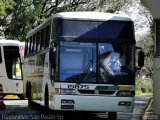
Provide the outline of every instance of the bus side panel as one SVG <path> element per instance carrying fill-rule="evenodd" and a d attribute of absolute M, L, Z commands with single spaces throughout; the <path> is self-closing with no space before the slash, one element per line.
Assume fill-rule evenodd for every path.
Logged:
<path fill-rule="evenodd" d="M 12 85 L 12 80 L 8 79 L 8 78 L 6 70 L 5 64 L 4 60 L 5 62 L 4 53 L 3 46 L 1 46 L 1 51 L 2 55 L 1 53 L 2 57 L 1 55 L 2 59 L 2 63 L 0 63 L 0 70 L 1 68 L 0 72 L 1 70 L 0 75 L 0 84 L 2 84 L 3 90 L 3 94 L 8 94 L 13 93 L 13 85 L 12 87 L 13 83 Z"/>
<path fill-rule="evenodd" d="M 31 83 L 31 91 L 32 97 L 31 99 L 35 102 L 44 106 L 45 96 L 45 89 L 46 85 L 48 88 L 48 92 L 49 98 L 50 98 L 52 91 L 52 87 L 49 75 L 49 54 L 47 51 L 46 53 L 42 53 L 35 56 L 36 57 L 31 57 L 25 58 L 24 77 L 24 92 L 26 96 L 26 87 L 28 83 Z M 49 100 L 49 103 L 51 107 L 51 100 Z"/>

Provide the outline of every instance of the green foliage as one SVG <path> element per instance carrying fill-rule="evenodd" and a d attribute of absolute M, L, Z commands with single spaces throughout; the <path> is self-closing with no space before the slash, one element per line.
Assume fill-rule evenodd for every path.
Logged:
<path fill-rule="evenodd" d="M 130 2 L 132 0 L 56 0 L 55 3 L 52 3 L 52 0 L 14 0 L 14 3 L 13 0 L 0 0 L 0 4 L 1 14 L 6 15 L 0 21 L 0 23 L 3 29 L 0 32 L 0 34 L 4 34 L 5 37 L 9 39 L 16 39 L 24 42 L 27 32 L 41 23 L 52 14 L 59 12 L 72 11 L 100 11 L 113 13 L 118 11 L 124 6 Z M 6 13 L 6 7 L 8 11 Z"/>
<path fill-rule="evenodd" d="M 12 10 L 14 7 L 15 6 L 15 2 L 12 0 L 0 0 L 0 16 L 3 17 L 6 15 L 7 15 L 7 11 Z"/>
<path fill-rule="evenodd" d="M 130 3 L 132 1 L 130 0 L 83 0 L 83 4 L 81 3 L 78 4 L 78 6 L 72 6 L 75 8 L 70 11 L 100 11 L 105 12 L 114 13 L 118 11 L 124 6 Z"/>
<path fill-rule="evenodd" d="M 153 79 L 152 81 L 153 68 L 154 48 L 154 43 L 153 39 L 151 35 L 146 35 L 148 36 L 143 36 L 145 37 L 141 38 L 141 41 L 137 42 L 137 46 L 140 46 L 144 52 L 145 54 L 144 68 L 143 66 L 141 69 L 142 70 L 139 70 L 137 75 L 136 82 L 136 92 L 137 94 L 142 93 L 152 93 L 153 91 L 153 83 L 152 85 Z M 144 75 L 145 77 L 146 75 L 147 79 L 142 79 Z"/>
<path fill-rule="evenodd" d="M 33 28 L 35 23 L 40 21 L 40 17 L 41 15 L 39 11 L 42 9 L 42 5 L 40 3 L 43 1 L 39 0 L 23 0 L 19 1 L 17 0 L 16 5 L 15 4 L 14 9 L 10 15 L 12 17 L 10 21 L 7 18 L 6 20 L 5 24 L 4 24 L 6 28 L 5 29 L 4 33 L 6 38 L 13 39 L 17 39 L 23 41 L 25 40 L 25 37 L 28 31 Z"/>
<path fill-rule="evenodd" d="M 154 51 L 154 42 L 152 37 L 150 36 L 152 35 L 146 35 L 148 36 L 144 36 L 141 40 L 142 41 L 137 42 L 137 46 L 140 46 L 144 52 L 145 54 L 144 68 L 143 66 L 142 68 L 138 73 L 138 77 L 140 77 L 140 78 L 145 75 L 145 76 L 152 77 L 153 71 L 153 65 Z"/>
<path fill-rule="evenodd" d="M 151 84 L 153 84 L 151 79 L 146 79 L 148 80 L 137 78 L 136 80 L 136 84 L 135 89 L 137 94 L 144 93 L 152 93 L 153 91 L 153 85 Z"/>
<path fill-rule="evenodd" d="M 4 26 L 6 22 L 5 20 L 7 16 L 10 12 L 10 11 L 14 9 L 14 6 L 17 4 L 12 0 L 0 0 L 0 25 L 1 27 L 0 32 L 0 36 L 2 36 L 4 31 L 3 32 Z"/>

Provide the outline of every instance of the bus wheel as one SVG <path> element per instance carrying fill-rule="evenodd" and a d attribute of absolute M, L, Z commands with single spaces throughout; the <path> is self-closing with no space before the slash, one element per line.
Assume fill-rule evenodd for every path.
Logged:
<path fill-rule="evenodd" d="M 116 120 L 117 118 L 117 113 L 115 112 L 109 112 L 108 115 L 108 119 L 111 120 Z"/>
<path fill-rule="evenodd" d="M 20 94 L 18 95 L 19 99 L 24 100 L 24 98 L 23 94 Z"/>
<path fill-rule="evenodd" d="M 49 97 L 48 90 L 48 86 L 46 85 L 45 89 L 45 93 L 44 100 L 45 98 L 44 103 L 45 107 L 48 108 L 49 106 Z"/>
<path fill-rule="evenodd" d="M 32 107 L 31 102 L 31 84 L 29 82 L 28 85 L 27 95 L 28 99 L 28 106 L 31 107 Z"/>

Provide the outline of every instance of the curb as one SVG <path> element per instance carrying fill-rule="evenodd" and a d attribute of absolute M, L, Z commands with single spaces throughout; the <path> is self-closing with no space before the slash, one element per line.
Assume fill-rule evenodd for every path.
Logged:
<path fill-rule="evenodd" d="M 148 117 L 148 113 L 146 113 L 150 110 L 151 110 L 152 107 L 153 97 L 150 97 L 147 105 L 144 109 L 144 110 L 142 114 L 142 120 L 146 120 L 147 117 L 148 119 L 147 115 Z"/>

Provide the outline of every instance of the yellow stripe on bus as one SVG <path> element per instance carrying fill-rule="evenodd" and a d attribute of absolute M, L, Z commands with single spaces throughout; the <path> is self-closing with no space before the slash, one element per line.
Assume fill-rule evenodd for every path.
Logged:
<path fill-rule="evenodd" d="M 128 89 L 128 91 L 132 89 L 131 88 L 130 86 L 119 86 L 119 90 L 127 91 Z"/>

